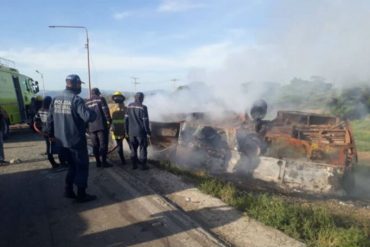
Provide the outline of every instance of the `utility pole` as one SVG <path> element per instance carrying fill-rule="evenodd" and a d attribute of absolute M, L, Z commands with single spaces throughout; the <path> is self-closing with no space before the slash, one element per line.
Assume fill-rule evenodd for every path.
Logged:
<path fill-rule="evenodd" d="M 72 28 L 83 29 L 85 30 L 86 38 L 86 42 L 85 47 L 87 50 L 87 60 L 88 74 L 88 78 L 89 94 L 89 98 L 91 98 L 91 81 L 90 64 L 90 50 L 89 41 L 88 30 L 86 27 L 82 26 L 74 26 L 56 25 L 51 25 L 53 26 L 49 26 L 49 28 Z"/>
<path fill-rule="evenodd" d="M 135 90 L 136 93 L 137 91 L 137 85 L 140 84 L 137 80 L 140 78 L 137 77 L 131 77 L 134 81 L 133 82 Z"/>
<path fill-rule="evenodd" d="M 43 98 L 45 98 L 45 86 L 44 77 L 42 73 L 40 71 L 36 70 L 34 71 L 39 74 L 42 80 L 43 90 Z"/>

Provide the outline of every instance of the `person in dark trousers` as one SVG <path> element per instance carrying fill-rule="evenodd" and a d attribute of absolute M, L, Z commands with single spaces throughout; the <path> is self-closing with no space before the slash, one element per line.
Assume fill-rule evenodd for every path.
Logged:
<path fill-rule="evenodd" d="M 151 132 L 149 124 L 148 110 L 146 106 L 142 104 L 144 99 L 144 95 L 141 91 L 135 94 L 135 101 L 129 104 L 125 121 L 126 133 L 128 133 L 131 151 L 131 158 L 133 169 L 137 169 L 139 162 L 141 165 L 141 169 L 144 170 L 148 169 L 147 162 L 147 154 L 148 138 L 150 138 Z M 139 156 L 138 158 L 137 151 L 139 147 Z"/>
<path fill-rule="evenodd" d="M 5 127 L 5 119 L 3 114 L 0 109 L 0 165 L 5 164 L 8 162 L 4 160 L 6 159 L 5 158 L 3 144 L 3 134 Z"/>
<path fill-rule="evenodd" d="M 89 132 L 93 146 L 93 151 L 96 161 L 97 167 L 108 167 L 113 166 L 107 162 L 108 147 L 109 137 L 109 129 L 112 121 L 107 103 L 104 97 L 102 97 L 99 88 L 93 88 L 91 92 L 92 96 L 86 103 L 87 107 L 91 110 L 95 112 L 97 116 L 96 120 L 90 123 L 89 124 Z"/>
<path fill-rule="evenodd" d="M 47 119 L 49 112 L 50 107 L 52 100 L 53 99 L 49 96 L 45 96 L 42 103 L 42 107 L 39 109 L 34 118 L 35 128 L 37 128 L 43 135 L 45 140 L 46 146 L 46 154 L 49 161 L 52 166 L 52 168 L 57 168 L 61 166 L 65 166 L 67 162 L 66 154 L 65 154 L 58 148 L 56 147 L 60 146 L 55 142 L 51 142 L 48 136 L 47 131 Z M 60 164 L 57 163 L 54 158 L 53 154 L 54 154 L 57 153 L 59 158 Z M 58 149 L 59 150 L 54 150 L 54 149 Z"/>
<path fill-rule="evenodd" d="M 112 126 L 111 124 L 112 139 L 115 140 L 117 147 L 118 154 L 120 158 L 121 162 L 122 165 L 126 164 L 123 148 L 123 141 L 126 137 L 127 138 L 125 130 L 125 116 L 127 112 L 127 108 L 124 103 L 125 97 L 121 92 L 117 91 L 112 95 L 112 99 L 114 102 L 114 104 L 110 105 L 110 110 L 112 117 Z"/>
<path fill-rule="evenodd" d="M 57 139 L 61 142 L 64 152 L 68 153 L 69 165 L 65 181 L 65 191 L 64 196 L 68 198 L 75 198 L 77 202 L 86 202 L 97 199 L 95 195 L 91 195 L 86 192 L 88 178 L 89 164 L 86 135 L 86 125 L 90 122 L 96 121 L 96 113 L 86 107 L 84 100 L 77 95 L 81 93 L 81 81 L 79 75 L 73 74 L 66 77 L 66 88 L 61 95 L 58 96 L 53 99 L 50 109 L 47 122 L 47 132 L 51 139 Z M 77 185 L 77 197 L 74 191 L 73 184 Z"/>

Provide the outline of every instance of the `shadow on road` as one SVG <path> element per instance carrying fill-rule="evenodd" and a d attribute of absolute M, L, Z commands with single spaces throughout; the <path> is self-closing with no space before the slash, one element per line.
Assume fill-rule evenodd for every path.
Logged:
<path fill-rule="evenodd" d="M 120 169 L 96 169 L 92 163 L 89 184 L 89 191 L 97 194 L 99 200 L 84 204 L 75 203 L 71 200 L 62 197 L 65 172 L 54 172 L 49 169 L 29 170 L 25 171 L 27 164 L 21 164 L 17 166 L 7 167 L 7 174 L 2 173 L 4 168 L 0 166 L 0 210 L 2 214 L 0 225 L 0 246 L 104 246 L 124 246 L 138 244 L 144 244 L 153 241 L 165 246 L 167 242 L 175 243 L 173 238 L 167 238 L 175 235 L 190 234 L 191 241 L 202 241 L 199 234 L 188 232 L 199 227 L 191 221 L 184 220 L 184 213 L 174 208 L 170 210 L 158 204 L 156 196 L 151 189 L 147 188 L 133 178 L 126 177 L 119 172 Z M 228 221 L 220 221 L 220 225 L 226 224 L 237 219 L 235 218 L 224 218 Z M 192 217 L 201 212 L 194 211 L 189 215 Z M 228 214 L 223 209 L 222 214 Z M 179 242 L 178 246 L 183 245 Z"/>

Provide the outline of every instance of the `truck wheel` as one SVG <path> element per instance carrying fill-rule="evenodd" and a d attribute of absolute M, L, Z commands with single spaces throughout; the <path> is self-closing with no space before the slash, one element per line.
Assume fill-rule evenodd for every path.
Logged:
<path fill-rule="evenodd" d="M 4 128 L 3 131 L 3 135 L 4 139 L 8 137 L 10 132 L 9 124 L 7 120 L 3 119 L 2 122 L 3 120 L 3 124 Z"/>

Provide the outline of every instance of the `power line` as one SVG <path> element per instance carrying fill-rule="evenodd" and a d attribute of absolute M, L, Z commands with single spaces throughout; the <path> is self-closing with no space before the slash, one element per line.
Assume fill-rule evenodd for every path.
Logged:
<path fill-rule="evenodd" d="M 136 93 L 137 90 L 137 85 L 140 84 L 137 80 L 140 78 L 137 77 L 131 77 L 134 81 L 133 82 L 135 90 Z"/>

